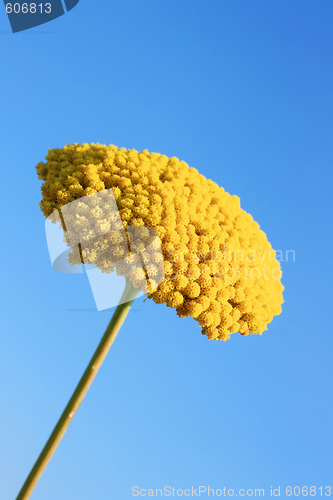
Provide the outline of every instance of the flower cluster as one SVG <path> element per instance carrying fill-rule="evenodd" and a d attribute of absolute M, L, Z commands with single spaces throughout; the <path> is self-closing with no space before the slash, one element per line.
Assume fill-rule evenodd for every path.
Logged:
<path fill-rule="evenodd" d="M 125 240 L 115 223 L 113 214 L 106 201 L 103 208 L 82 202 L 81 213 L 76 214 L 77 222 L 86 235 L 86 243 L 79 256 L 72 252 L 71 258 L 73 263 L 80 261 L 93 263 L 108 273 L 114 269 L 118 274 L 130 277 L 134 286 L 146 286 L 145 293 L 158 304 L 165 303 L 176 310 L 179 317 L 191 316 L 198 322 L 209 339 L 228 339 L 231 333 L 239 332 L 243 335 L 262 333 L 274 316 L 280 314 L 283 301 L 280 264 L 275 258 L 275 253 L 262 230 L 249 214 L 240 208 L 240 199 L 227 193 L 213 181 L 207 179 L 185 163 L 174 157 L 169 158 L 164 155 L 95 144 L 74 145 L 50 150 L 45 162 L 37 165 L 38 177 L 43 180 L 41 208 L 46 217 L 56 210 L 77 199 L 112 188 L 123 227 L 130 229 Z M 153 279 L 147 281 L 146 270 L 137 266 L 136 257 L 128 249 L 127 240 L 131 240 L 131 251 L 135 247 L 138 252 L 149 245 L 149 255 L 142 259 L 149 268 L 149 277 L 158 276 L 163 268 L 165 279 L 157 286 Z M 163 256 L 154 249 L 154 238 L 149 228 L 159 235 Z M 89 241 L 89 234 L 94 234 L 90 225 L 93 218 L 94 227 L 100 229 L 102 235 Z M 91 217 L 84 217 L 88 210 Z"/>

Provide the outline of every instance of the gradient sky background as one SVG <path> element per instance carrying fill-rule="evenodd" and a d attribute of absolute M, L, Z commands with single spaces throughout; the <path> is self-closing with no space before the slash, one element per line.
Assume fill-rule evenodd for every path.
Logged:
<path fill-rule="evenodd" d="M 74 389 L 111 316 L 112 310 L 96 312 L 86 275 L 65 275 L 52 270 L 46 245 L 43 216 L 39 209 L 40 185 L 34 166 L 45 157 L 48 148 L 61 147 L 67 143 L 97 142 L 177 156 L 240 198 L 242 206 L 259 222 L 275 249 L 295 251 L 296 261 L 283 262 L 284 308 L 261 337 L 233 335 L 228 342 L 208 341 L 194 320 L 178 318 L 173 309 L 138 299 L 90 391 L 31 498 L 35 500 L 129 500 L 134 484 L 143 488 L 207 486 L 214 488 L 265 488 L 268 497 L 270 486 L 333 486 L 332 307 L 332 110 L 333 5 L 331 0 L 163 0 L 81 1 L 71 12 L 47 24 L 23 33 L 12 34 L 4 7 L 0 5 L 0 107 L 2 243 L 1 248 L 2 307 L 0 363 L 0 500 L 14 499 Z"/>

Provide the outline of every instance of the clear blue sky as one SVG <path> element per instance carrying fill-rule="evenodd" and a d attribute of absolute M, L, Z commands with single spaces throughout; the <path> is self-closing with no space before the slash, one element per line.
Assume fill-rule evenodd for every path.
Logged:
<path fill-rule="evenodd" d="M 174 310 L 138 298 L 106 361 L 34 493 L 31 500 L 131 500 L 131 486 L 146 488 L 206 486 L 213 488 L 266 488 L 281 486 L 281 499 L 285 486 L 333 486 L 332 307 L 332 107 L 333 5 L 331 0 L 118 0 L 81 1 L 71 12 L 45 25 L 12 35 L 4 7 L 0 5 L 0 109 L 2 241 L 1 247 L 0 452 L 0 500 L 14 499 L 78 381 L 111 316 L 112 310 L 97 312 L 86 276 L 61 274 L 52 270 L 46 246 L 43 214 L 39 211 L 40 185 L 34 167 L 53 148 L 76 142 L 97 142 L 177 156 L 240 198 L 242 207 L 254 216 L 276 249 L 295 251 L 296 261 L 283 262 L 284 308 L 261 337 L 233 335 L 228 342 L 208 341 L 194 320 L 177 318 Z"/>

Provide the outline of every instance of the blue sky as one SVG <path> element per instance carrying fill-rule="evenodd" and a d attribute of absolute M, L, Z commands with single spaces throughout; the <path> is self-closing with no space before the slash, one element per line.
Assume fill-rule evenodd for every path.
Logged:
<path fill-rule="evenodd" d="M 157 152 L 181 158 L 233 194 L 240 196 L 242 207 L 258 221 L 276 250 L 295 250 L 295 261 L 283 262 L 284 308 L 261 337 L 233 335 L 228 342 L 209 342 L 193 319 L 179 319 L 173 310 L 138 298 L 90 391 L 31 498 L 35 500 L 130 500 L 132 485 L 144 488 L 207 486 L 214 488 L 266 488 L 281 486 L 281 499 L 286 486 L 333 486 L 333 436 L 331 284 L 332 214 L 332 28 L 333 6 L 331 0 L 217 0 L 151 0 L 114 2 L 81 0 L 71 12 L 45 25 L 12 35 L 4 7 L 0 8 L 0 67 L 1 207 L 4 238 L 0 249 L 2 265 L 0 379 L 0 500 L 13 500 L 50 433 L 89 360 L 113 311 L 96 312 L 86 275 L 59 274 L 52 269 L 47 251 L 43 214 L 39 211 L 40 185 L 34 166 L 45 157 L 48 149 L 76 142 L 95 142 Z"/>

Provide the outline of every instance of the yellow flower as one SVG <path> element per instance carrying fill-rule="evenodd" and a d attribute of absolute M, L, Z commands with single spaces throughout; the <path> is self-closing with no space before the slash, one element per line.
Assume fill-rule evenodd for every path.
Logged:
<path fill-rule="evenodd" d="M 239 332 L 243 335 L 262 333 L 274 316 L 280 314 L 283 301 L 280 265 L 265 234 L 249 214 L 241 209 L 239 198 L 229 194 L 182 161 L 159 154 L 95 144 L 76 144 L 49 151 L 46 163 L 39 163 L 37 167 L 39 178 L 43 180 L 41 208 L 46 217 L 56 210 L 77 199 L 112 188 L 123 226 L 127 229 L 132 251 L 141 252 L 150 241 L 149 255 L 141 254 L 151 280 L 147 285 L 147 273 L 136 267 L 136 258 L 129 253 L 127 243 L 116 230 L 114 215 L 101 206 L 90 207 L 90 217 L 86 215 L 87 207 L 84 202 L 75 217 L 79 233 L 86 232 L 87 245 L 80 253 L 72 251 L 70 258 L 71 263 L 94 263 L 106 273 L 116 269 L 118 275 L 130 277 L 134 286 L 143 286 L 147 295 L 157 303 L 166 303 L 168 307 L 176 308 L 180 317 L 190 316 L 196 319 L 209 339 L 228 339 L 231 333 Z M 160 253 L 154 251 L 154 243 L 148 228 L 155 230 L 160 238 L 164 262 L 161 262 Z M 155 278 L 162 270 L 165 274 L 164 280 L 156 287 Z M 89 235 L 100 234 L 89 243 Z"/>

